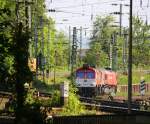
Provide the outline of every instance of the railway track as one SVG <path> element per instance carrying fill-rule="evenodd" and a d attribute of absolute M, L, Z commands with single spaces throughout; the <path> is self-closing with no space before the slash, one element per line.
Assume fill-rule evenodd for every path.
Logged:
<path fill-rule="evenodd" d="M 80 100 L 85 106 L 90 108 L 91 107 L 96 107 L 96 109 L 107 112 L 116 113 L 118 113 L 123 114 L 128 112 L 128 104 L 127 102 L 123 102 L 111 101 L 101 100 L 90 98 L 84 97 L 80 97 Z M 131 109 L 132 113 L 137 114 L 146 114 L 150 115 L 150 112 L 146 111 L 141 111 L 140 108 L 140 104 L 135 103 L 131 103 Z"/>
<path fill-rule="evenodd" d="M 52 97 L 52 94 L 44 92 L 40 92 L 36 91 L 35 93 L 34 91 L 34 95 L 40 97 L 50 97 L 48 98 Z"/>

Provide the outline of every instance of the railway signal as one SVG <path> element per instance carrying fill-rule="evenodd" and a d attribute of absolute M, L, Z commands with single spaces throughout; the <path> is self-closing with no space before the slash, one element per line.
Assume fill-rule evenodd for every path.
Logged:
<path fill-rule="evenodd" d="M 145 85 L 145 80 L 142 80 L 140 83 L 140 94 L 143 96 L 145 93 L 146 86 Z"/>

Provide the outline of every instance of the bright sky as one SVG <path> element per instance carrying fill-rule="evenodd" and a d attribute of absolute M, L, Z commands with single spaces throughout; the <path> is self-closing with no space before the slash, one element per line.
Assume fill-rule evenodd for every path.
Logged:
<path fill-rule="evenodd" d="M 84 28 L 86 28 L 86 30 L 83 29 L 83 34 L 84 34 L 83 38 L 84 40 L 88 38 L 90 36 L 90 32 L 92 28 L 93 21 L 95 20 L 96 15 L 102 15 L 100 16 L 107 15 L 108 15 L 113 12 L 119 12 L 120 10 L 120 4 L 123 4 L 122 9 L 122 14 L 123 12 L 122 19 L 122 25 L 124 26 L 128 26 L 129 20 L 129 7 L 124 5 L 127 4 L 129 5 L 129 0 L 46 0 L 46 3 L 47 9 L 54 9 L 57 11 L 55 12 L 51 12 L 47 13 L 48 15 L 49 16 L 50 16 L 55 20 L 56 24 L 56 28 L 59 30 L 63 30 L 67 33 L 70 25 L 72 29 L 75 25 L 75 27 L 80 28 L 81 25 Z M 150 0 L 133 0 L 133 14 L 135 15 L 139 15 L 144 21 L 148 20 L 147 21 L 149 25 L 150 14 L 147 12 L 150 12 Z M 119 22 L 119 15 L 114 15 L 115 19 L 116 17 L 116 22 Z M 111 5 L 113 4 L 118 4 L 117 6 Z"/>

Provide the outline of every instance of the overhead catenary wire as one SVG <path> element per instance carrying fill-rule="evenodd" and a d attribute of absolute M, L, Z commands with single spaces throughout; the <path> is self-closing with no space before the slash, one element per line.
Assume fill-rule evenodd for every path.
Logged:
<path fill-rule="evenodd" d="M 78 15 L 84 16 L 88 16 L 91 17 L 91 13 L 90 15 L 82 13 L 70 11 L 59 10 L 53 9 L 47 9 L 46 13 L 47 12 L 55 12 L 68 13 Z M 104 11 L 106 12 L 98 11 L 100 13 L 104 15 L 108 14 L 112 14 L 108 11 L 109 12 Z M 99 14 L 93 14 L 92 12 L 92 16 L 97 16 Z M 124 14 L 130 14 L 128 13 L 121 13 Z M 113 13 L 113 12 L 112 11 L 112 13 Z M 136 14 L 136 13 L 135 12 L 135 14 Z M 69 15 L 69 17 L 70 17 L 70 16 Z"/>
<path fill-rule="evenodd" d="M 91 17 L 91 14 L 87 15 L 89 14 L 79 13 L 80 12 L 67 11 L 54 9 L 47 9 L 46 12 L 56 12 L 67 13 L 79 15 L 83 16 L 87 16 Z M 110 12 L 105 12 L 101 11 L 101 13 L 99 10 L 99 13 L 104 14 L 110 14 Z M 98 15 L 96 14 L 94 15 L 92 16 L 94 16 Z"/>
<path fill-rule="evenodd" d="M 58 9 L 62 8 L 60 9 L 65 8 L 73 8 L 77 7 L 88 6 L 100 4 L 105 4 L 115 2 L 122 1 L 126 1 L 124 0 L 115 0 L 111 1 L 106 1 L 108 2 L 104 1 L 106 2 L 101 2 L 89 3 L 83 4 L 85 5 L 82 4 L 69 6 L 57 7 L 54 9 Z"/>
<path fill-rule="evenodd" d="M 108 1 L 104 2 L 100 2 L 90 3 L 82 4 L 80 5 L 79 3 L 80 8 L 81 7 L 85 6 L 90 5 L 90 6 L 94 4 L 97 4 L 100 3 L 98 4 L 102 3 L 100 4 L 107 3 L 113 3 L 115 1 Z M 91 14 L 89 15 L 82 13 L 70 12 L 71 11 L 68 12 L 63 10 L 59 10 L 59 8 L 64 8 L 66 7 L 57 7 L 53 9 L 57 9 L 58 8 L 58 11 L 63 11 L 65 13 L 78 14 L 78 15 L 89 16 L 91 17 Z M 69 7 L 72 8 L 70 7 L 79 6 L 77 5 L 73 5 L 75 6 L 67 6 Z M 127 1 L 125 0 L 114 0 L 117 1 Z M 105 13 L 110 13 L 108 12 L 102 12 Z M 138 6 L 133 6 L 136 7 Z M 101 13 L 100 11 L 99 13 Z"/>
<path fill-rule="evenodd" d="M 113 0 L 111 1 L 105 1 L 107 0 L 103 1 L 105 0 L 98 2 L 89 3 L 89 1 L 83 4 L 82 0 L 80 3 L 78 3 L 79 6 L 81 8 L 79 9 L 74 8 L 76 9 L 73 8 L 75 7 L 71 8 L 71 6 L 78 6 L 76 5 L 78 4 L 77 3 L 73 5 L 67 6 L 64 5 L 66 4 L 62 4 L 65 6 L 57 6 L 59 5 L 57 4 L 54 9 L 58 10 L 60 13 L 64 13 L 65 14 L 61 14 L 61 18 L 69 18 L 69 23 L 59 23 L 64 25 L 66 25 L 64 26 L 69 25 L 80 26 L 84 24 L 85 22 L 89 27 L 89 24 L 93 22 L 94 21 L 96 16 L 99 15 L 101 16 L 106 15 L 106 16 L 109 15 L 112 10 L 109 9 L 109 7 L 105 9 L 108 9 L 105 11 L 101 9 L 96 9 L 96 6 L 100 5 L 99 6 L 98 8 L 102 8 L 102 5 L 104 8 L 104 5 L 108 6 L 112 4 L 113 3 Z M 140 0 L 136 0 L 133 2 L 137 4 L 134 4 L 134 8 L 136 8 L 136 10 L 133 12 L 136 17 L 136 15 L 138 13 L 134 12 L 137 11 L 139 9 L 141 10 L 139 3 Z M 128 20 L 128 15 L 127 15 L 123 17 L 123 20 L 124 26 L 128 26 L 129 25 L 124 22 L 127 22 Z M 114 0 L 114 1 L 118 1 L 119 2 L 114 2 L 118 4 L 122 1 L 123 5 L 124 4 L 128 3 L 129 0 Z M 88 11 L 90 12 L 87 12 L 87 10 L 83 13 L 83 6 L 88 6 L 87 5 L 89 6 L 88 9 L 89 7 Z M 60 17 L 60 14 L 52 13 L 50 15 L 51 17 L 59 15 L 59 17 L 56 18 L 59 18 Z M 147 1 L 143 1 L 143 6 L 142 6 L 143 8 L 147 6 L 147 4 L 144 4 L 149 2 L 146 0 Z M 76 22 L 76 18 L 79 18 L 80 15 L 83 20 L 83 21 L 81 20 L 77 20 Z M 124 12 L 124 14 L 128 14 L 127 11 L 127 9 L 125 9 Z M 91 6 L 94 6 L 94 10 L 93 11 Z M 64 8 L 62 7 L 70 7 L 67 9 L 68 8 L 64 9 L 66 8 L 62 9 Z M 147 15 L 147 23 L 148 21 L 149 15 L 148 17 Z M 117 19 L 119 19 L 116 16 L 114 17 Z M 74 19 L 72 19 L 72 17 L 73 16 Z M 93 18 L 91 21 L 91 17 Z M 68 17 L 65 16 L 69 15 L 68 16 Z M 71 16 L 71 17 L 69 16 L 70 14 Z M 98 3 L 97 5 L 95 4 Z M 63 1 L 65 0 L 61 0 Z M 76 1 L 78 2 L 80 1 Z M 84 8 L 86 9 L 88 8 Z M 71 22 L 71 18 L 72 20 Z M 57 8 L 59 9 L 56 9 Z M 142 18 L 143 20 L 143 17 Z"/>

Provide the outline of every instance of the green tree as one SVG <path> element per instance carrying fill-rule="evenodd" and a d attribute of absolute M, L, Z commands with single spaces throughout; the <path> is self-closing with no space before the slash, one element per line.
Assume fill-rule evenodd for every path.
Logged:
<path fill-rule="evenodd" d="M 28 108 L 25 104 L 26 94 L 26 92 L 24 88 L 24 84 L 26 83 L 30 83 L 32 80 L 32 74 L 29 69 L 28 65 L 29 51 L 28 53 L 29 47 L 29 39 L 33 36 L 28 27 L 26 24 L 25 17 L 26 19 L 24 8 L 25 7 L 19 8 L 19 14 L 23 15 L 23 18 L 16 18 L 16 17 L 15 13 L 17 9 L 15 9 L 16 3 L 15 1 L 6 1 L 0 0 L 0 8 L 1 6 L 0 13 L 0 83 L 6 84 L 6 88 L 8 89 L 8 83 L 11 84 L 16 87 L 14 88 L 13 89 L 14 93 L 16 102 L 15 108 L 16 118 L 16 123 L 18 124 L 22 123 L 23 124 L 24 119 L 26 120 L 28 117 L 26 115 L 28 111 L 27 110 L 31 109 L 29 105 Z M 44 9 L 44 8 L 43 4 L 45 0 L 39 0 L 37 1 L 42 2 L 42 7 L 40 4 L 39 7 L 43 8 L 43 9 L 39 9 L 42 13 Z M 40 107 L 38 107 L 38 111 L 40 114 Z M 26 107 L 26 110 L 23 109 Z"/>
<path fill-rule="evenodd" d="M 64 32 L 58 32 L 56 35 L 56 40 L 54 44 L 55 44 L 55 48 L 57 52 L 58 50 L 57 55 L 57 65 L 60 66 L 67 66 L 68 62 L 68 55 L 69 55 L 68 51 L 69 53 L 68 48 L 68 42 L 69 44 L 68 39 L 65 35 Z"/>
<path fill-rule="evenodd" d="M 31 42 L 30 46 L 31 56 L 35 57 L 41 54 L 45 59 L 46 57 L 46 63 L 44 63 L 44 70 L 49 70 L 50 68 L 52 69 L 56 63 L 59 66 L 63 66 L 63 67 L 67 66 L 68 62 L 68 54 L 69 54 L 67 49 L 68 49 L 69 44 L 68 43 L 68 39 L 64 32 L 60 31 L 57 31 L 55 28 L 55 23 L 53 19 L 52 18 L 48 18 L 44 15 L 39 18 L 39 15 L 38 18 L 36 20 L 37 25 L 33 28 L 37 28 L 37 32 L 36 33 L 38 34 L 37 39 L 37 44 L 36 46 L 35 41 Z M 55 55 L 55 51 L 59 51 L 57 53 L 57 55 Z M 55 62 L 56 60 L 57 58 L 57 63 Z M 36 48 L 34 47 L 37 46 Z M 33 35 L 35 35 L 34 33 Z M 40 69 L 42 69 L 41 67 Z"/>
<path fill-rule="evenodd" d="M 101 67 L 108 66 L 109 62 L 108 64 L 108 58 L 107 54 L 103 51 L 101 49 L 101 45 L 100 44 L 96 42 L 97 43 L 93 43 L 95 44 L 90 45 L 90 49 L 87 53 L 86 57 L 84 59 L 85 62 L 91 64 L 92 65 L 96 65 L 97 67 Z"/>
<path fill-rule="evenodd" d="M 133 64 L 137 65 L 135 66 L 144 65 L 148 65 L 149 62 L 150 64 L 150 52 L 149 45 L 150 41 L 149 36 L 150 26 L 148 25 L 142 20 L 138 17 L 134 17 L 133 20 Z"/>
<path fill-rule="evenodd" d="M 11 22 L 12 22 L 11 18 L 12 16 L 11 9 L 7 7 L 11 4 L 5 1 L 0 1 L 1 5 L 0 3 L 1 10 L 0 8 L 0 79 L 1 87 L 2 87 L 6 90 L 11 89 L 12 91 L 12 86 L 14 82 L 14 80 L 13 75 L 15 71 L 13 65 L 14 61 L 14 57 L 12 51 L 13 44 L 12 39 L 12 34 L 11 36 L 12 30 L 12 26 Z"/>
<path fill-rule="evenodd" d="M 87 53 L 87 55 L 85 59 L 85 62 L 96 65 L 97 66 L 108 66 L 109 60 L 109 50 L 110 46 L 111 36 L 114 31 L 114 28 L 112 27 L 111 26 L 114 20 L 115 19 L 111 16 L 101 17 L 102 16 L 97 16 L 96 20 L 94 22 L 93 30 L 91 40 L 90 46 L 90 50 Z"/>
<path fill-rule="evenodd" d="M 17 99 L 16 117 L 17 123 L 20 123 L 21 118 L 22 120 L 22 115 L 23 113 L 22 108 L 23 108 L 25 104 L 24 105 L 26 94 L 24 87 L 24 85 L 26 82 L 28 83 L 32 81 L 32 74 L 28 66 L 28 59 L 29 55 L 28 51 L 29 43 L 29 34 L 28 32 L 23 30 L 23 26 L 21 22 L 20 23 L 16 25 L 16 29 L 14 33 L 14 39 L 13 37 L 14 47 L 13 46 L 14 59 L 15 63 L 14 61 L 15 75 L 14 73 L 15 80 L 15 84 Z"/>

